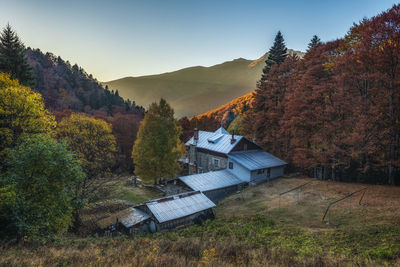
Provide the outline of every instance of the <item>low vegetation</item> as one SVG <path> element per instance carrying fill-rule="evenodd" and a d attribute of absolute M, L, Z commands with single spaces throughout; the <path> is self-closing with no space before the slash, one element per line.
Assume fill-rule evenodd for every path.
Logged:
<path fill-rule="evenodd" d="M 359 195 L 354 196 L 351 214 L 348 200 L 336 206 L 331 213 L 331 225 L 321 221 L 323 213 L 329 202 L 363 187 L 358 184 L 338 183 L 314 180 L 311 185 L 304 187 L 297 204 L 298 191 L 282 197 L 280 210 L 278 198 L 279 193 L 310 181 L 310 178 L 300 177 L 298 178 L 279 178 L 269 185 L 265 183 L 255 187 L 251 187 L 220 202 L 216 210 L 216 220 L 168 232 L 132 237 L 94 238 L 60 237 L 42 246 L 30 244 L 1 248 L 0 265 L 53 266 L 84 265 L 143 266 L 159 265 L 164 266 L 196 266 L 200 265 L 213 266 L 261 265 L 284 266 L 335 266 L 396 265 L 400 263 L 400 213 L 398 209 L 400 202 L 400 188 L 385 186 L 370 186 L 367 206 L 358 205 Z"/>

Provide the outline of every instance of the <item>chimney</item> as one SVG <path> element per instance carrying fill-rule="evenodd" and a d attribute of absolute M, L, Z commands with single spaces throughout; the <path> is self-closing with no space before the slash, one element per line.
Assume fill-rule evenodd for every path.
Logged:
<path fill-rule="evenodd" d="M 230 144 L 231 143 L 232 144 L 236 141 L 234 137 L 234 130 L 232 132 L 232 136 Z"/>
<path fill-rule="evenodd" d="M 193 137 L 196 144 L 197 144 L 197 142 L 199 139 L 199 131 L 196 127 L 194 130 L 194 136 Z"/>

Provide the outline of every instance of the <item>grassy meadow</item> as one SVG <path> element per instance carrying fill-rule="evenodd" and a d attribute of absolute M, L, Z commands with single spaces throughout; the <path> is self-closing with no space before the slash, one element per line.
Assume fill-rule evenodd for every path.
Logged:
<path fill-rule="evenodd" d="M 163 266 L 324 266 L 395 266 L 400 264 L 400 188 L 395 187 L 374 185 L 369 187 L 368 198 L 368 205 L 359 205 L 360 194 L 354 195 L 352 199 L 351 210 L 349 198 L 332 208 L 330 224 L 321 221 L 328 203 L 347 194 L 364 187 L 366 185 L 323 181 L 316 181 L 304 187 L 300 195 L 295 191 L 282 196 L 279 209 L 279 193 L 310 181 L 310 177 L 279 178 L 270 184 L 266 183 L 246 189 L 220 202 L 216 209 L 216 219 L 203 224 L 161 233 L 133 237 L 97 238 L 80 238 L 73 236 L 63 236 L 43 244 L 31 244 L 3 246 L 0 251 L 0 266 Z M 126 192 L 119 187 L 118 192 Z"/>

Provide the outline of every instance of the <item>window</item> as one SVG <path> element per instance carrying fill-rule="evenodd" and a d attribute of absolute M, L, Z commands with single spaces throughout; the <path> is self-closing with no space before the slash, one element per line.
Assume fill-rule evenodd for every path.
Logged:
<path fill-rule="evenodd" d="M 214 159 L 213 162 L 214 167 L 217 168 L 219 167 L 219 159 Z"/>
<path fill-rule="evenodd" d="M 233 162 L 229 162 L 229 169 L 233 169 Z"/>
<path fill-rule="evenodd" d="M 264 173 L 264 169 L 259 169 L 258 171 L 257 169 L 257 174 L 263 174 Z"/>

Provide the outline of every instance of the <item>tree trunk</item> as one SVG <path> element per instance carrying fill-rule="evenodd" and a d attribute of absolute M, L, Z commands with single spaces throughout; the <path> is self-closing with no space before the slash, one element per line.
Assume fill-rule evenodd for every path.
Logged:
<path fill-rule="evenodd" d="M 388 170 L 388 184 L 392 185 L 394 184 L 393 163 L 395 156 L 395 148 L 394 139 L 396 134 L 395 131 L 394 111 L 393 102 L 394 97 L 393 94 L 393 83 L 394 82 L 390 81 L 389 90 L 390 90 L 389 103 L 390 121 L 391 123 L 389 136 L 390 142 L 390 146 Z"/>
<path fill-rule="evenodd" d="M 72 232 L 79 234 L 79 230 L 82 225 L 82 222 L 80 218 L 79 213 L 79 211 L 81 210 L 78 209 L 74 210 L 72 216 L 73 214 L 73 222 L 72 229 L 71 227 Z"/>

